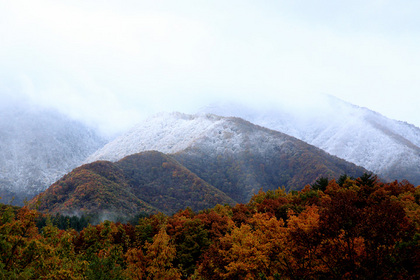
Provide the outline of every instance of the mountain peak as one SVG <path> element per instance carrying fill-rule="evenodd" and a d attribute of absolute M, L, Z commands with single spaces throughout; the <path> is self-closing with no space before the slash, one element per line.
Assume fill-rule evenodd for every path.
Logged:
<path fill-rule="evenodd" d="M 166 153 L 176 153 L 189 147 L 198 139 L 203 137 L 217 126 L 220 126 L 227 119 L 211 114 L 204 114 L 190 115 L 177 112 L 171 113 L 162 113 L 155 115 L 140 123 L 128 132 L 109 143 L 88 158 L 86 162 L 91 162 L 97 160 L 105 160 L 116 161 L 128 155 L 149 150 L 154 150 Z"/>

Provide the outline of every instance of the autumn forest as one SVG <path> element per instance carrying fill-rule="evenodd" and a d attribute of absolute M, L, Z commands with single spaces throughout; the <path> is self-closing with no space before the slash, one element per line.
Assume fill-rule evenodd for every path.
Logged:
<path fill-rule="evenodd" d="M 107 221 L 77 229 L 67 219 L 67 227 L 58 226 L 52 217 L 46 217 L 27 207 L 2 206 L 0 221 L 0 279 L 417 279 L 420 274 L 420 187 L 415 187 L 407 182 L 382 183 L 373 175 L 366 174 L 355 180 L 344 175 L 337 181 L 322 178 L 298 191 L 285 192 L 282 188 L 256 194 L 247 204 L 220 205 L 196 213 L 188 207 L 170 216 L 160 213 L 142 217 L 135 221 L 122 223 Z M 47 222 L 41 225 L 40 218 Z"/>

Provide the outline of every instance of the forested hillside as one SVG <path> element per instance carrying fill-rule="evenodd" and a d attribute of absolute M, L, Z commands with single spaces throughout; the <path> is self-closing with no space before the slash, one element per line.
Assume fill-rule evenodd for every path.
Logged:
<path fill-rule="evenodd" d="M 235 204 L 236 202 L 222 192 L 201 179 L 170 156 L 154 151 L 150 151 L 129 156 L 115 163 L 104 161 L 99 161 L 84 165 L 74 170 L 55 183 L 48 189 L 31 200 L 29 204 L 41 211 L 54 214 L 58 213 L 70 215 L 92 214 L 99 215 L 109 218 L 120 216 L 128 217 L 140 212 L 151 213 L 162 212 L 168 214 L 172 214 L 183 208 L 190 207 L 196 211 L 211 207 L 217 204 Z"/>
<path fill-rule="evenodd" d="M 155 151 L 148 151 L 128 156 L 116 162 L 98 161 L 76 168 L 30 201 L 30 205 L 43 212 L 73 215 L 89 214 L 102 215 L 107 218 L 122 216 L 129 217 L 139 212 L 154 213 L 159 211 L 169 215 L 187 207 L 197 211 L 212 207 L 217 204 L 228 204 L 245 203 L 260 190 L 272 190 L 282 186 L 288 190 L 299 190 L 306 184 L 311 184 L 321 177 L 338 178 L 342 174 L 356 177 L 361 175 L 365 170 L 352 164 L 331 156 L 298 140 L 294 141 L 287 138 L 281 145 L 271 144 L 269 138 L 248 139 L 256 136 L 262 128 L 250 128 L 246 121 L 237 127 L 242 130 L 248 129 L 246 137 L 240 130 L 238 137 L 248 138 L 242 143 L 244 147 L 235 152 L 213 153 L 206 150 L 192 147 L 172 155 L 168 155 Z M 276 131 L 264 131 L 274 139 L 280 141 Z M 261 141 L 266 141 L 262 146 L 262 152 L 255 143 L 261 144 Z M 208 146 L 196 141 L 197 147 Z"/>
<path fill-rule="evenodd" d="M 40 219 L 38 212 L 24 207 L 19 210 L 6 206 L 1 208 L 0 229 L 0 278 L 6 279 L 234 279 L 418 279 L 420 272 L 420 187 L 415 187 L 407 182 L 382 183 L 374 176 L 366 174 L 355 180 L 342 175 L 338 181 L 321 178 L 311 186 L 307 185 L 301 190 L 288 193 L 281 189 L 257 193 L 247 204 L 219 205 L 209 209 L 197 212 L 187 208 L 169 217 L 161 213 L 138 219 L 137 224 L 124 224 L 107 221 L 96 225 L 90 225 L 79 232 L 72 229 L 59 229 L 50 222 L 44 227 L 35 226 Z"/>

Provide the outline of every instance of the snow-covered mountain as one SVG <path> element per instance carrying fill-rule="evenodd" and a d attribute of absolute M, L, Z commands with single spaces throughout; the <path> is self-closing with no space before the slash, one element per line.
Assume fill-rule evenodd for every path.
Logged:
<path fill-rule="evenodd" d="M 189 149 L 199 149 L 206 152 L 219 155 L 224 154 L 232 154 L 244 151 L 251 145 L 257 150 L 262 153 L 267 152 L 274 147 L 281 147 L 288 140 L 293 138 L 283 134 L 279 134 L 272 136 L 270 131 L 261 127 L 247 131 L 240 131 L 237 123 L 243 121 L 237 118 L 232 118 L 222 117 L 211 114 L 202 114 L 192 115 L 175 112 L 173 113 L 162 113 L 155 115 L 140 123 L 128 132 L 112 141 L 87 158 L 87 163 L 99 160 L 117 161 L 126 156 L 140 152 L 154 150 L 168 154 L 172 154 Z M 249 122 L 249 128 L 254 126 Z"/>
<path fill-rule="evenodd" d="M 44 190 L 66 173 L 79 166 L 86 157 L 103 145 L 105 141 L 92 130 L 79 122 L 72 120 L 57 112 L 52 110 L 36 108 L 28 105 L 2 104 L 0 112 L 0 195 L 2 203 L 7 203 L 14 197 L 13 204 L 21 204 L 24 198 L 29 198 Z"/>
<path fill-rule="evenodd" d="M 288 189 L 297 189 L 313 182 L 321 176 L 336 178 L 345 173 L 351 176 L 361 176 L 366 170 L 329 154 L 317 148 L 295 138 L 282 133 L 258 126 L 239 118 L 222 117 L 210 114 L 189 115 L 180 113 L 163 113 L 154 116 L 139 124 L 130 131 L 109 143 L 89 157 L 87 162 L 102 160 L 117 161 L 129 155 L 145 151 L 154 150 L 172 155 L 179 162 L 210 184 L 227 194 L 236 201 L 241 202 L 248 201 L 252 195 L 260 189 L 273 189 L 284 185 Z"/>
<path fill-rule="evenodd" d="M 411 124 L 390 119 L 371 110 L 353 105 L 328 95 L 321 102 L 317 101 L 311 106 L 301 107 L 277 105 L 269 108 L 257 109 L 235 104 L 218 104 L 204 108 L 200 111 L 225 116 L 237 116 L 259 125 L 288 134 L 326 151 L 331 154 L 361 166 L 375 173 L 388 180 L 401 180 L 406 179 L 415 184 L 420 184 L 420 129 Z"/>
<path fill-rule="evenodd" d="M 200 115 L 194 116 L 176 112 L 174 113 L 162 113 L 155 115 L 140 123 L 132 129 L 89 156 L 86 162 L 92 162 L 98 160 L 118 161 L 124 157 L 133 154 L 145 151 L 155 150 L 164 153 L 175 153 L 184 150 L 192 145 L 198 140 L 208 135 L 209 133 L 218 135 L 219 130 L 226 135 L 229 129 L 225 124 L 227 119 L 213 115 Z M 224 149 L 223 145 L 222 136 L 214 139 L 219 143 L 214 142 L 213 145 L 219 145 L 217 149 Z"/>

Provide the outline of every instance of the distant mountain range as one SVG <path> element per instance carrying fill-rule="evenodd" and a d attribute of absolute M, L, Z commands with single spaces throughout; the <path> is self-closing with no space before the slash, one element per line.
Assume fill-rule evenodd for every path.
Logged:
<path fill-rule="evenodd" d="M 13 204 L 22 205 L 25 198 L 29 199 L 40 192 L 45 190 L 53 183 L 65 174 L 81 164 L 85 158 L 106 143 L 94 130 L 79 122 L 73 120 L 53 110 L 42 109 L 23 104 L 2 104 L 0 111 L 0 195 L 2 203 L 9 203 L 14 197 Z"/>
<path fill-rule="evenodd" d="M 169 213 L 188 206 L 196 209 L 211 207 L 216 203 L 236 203 L 247 202 L 259 189 L 268 190 L 283 186 L 288 190 L 300 189 L 321 177 L 336 178 L 343 174 L 356 177 L 366 172 L 374 172 L 384 180 L 406 179 L 416 185 L 420 185 L 420 129 L 410 124 L 389 119 L 365 108 L 358 107 L 332 97 L 328 97 L 307 107 L 297 107 L 275 104 L 270 107 L 252 108 L 235 104 L 219 104 L 204 108 L 196 115 L 177 113 L 162 113 L 149 118 L 107 144 L 95 131 L 54 111 L 28 108 L 24 106 L 4 107 L 0 112 L 0 195 L 6 203 L 14 196 L 16 204 L 43 191 L 53 184 L 42 196 L 41 205 L 45 211 L 67 213 L 89 212 L 118 213 L 124 215 L 137 211 Z M 162 168 L 163 162 L 172 167 L 171 172 Z M 203 192 L 216 197 L 203 196 Z M 114 174 L 112 179 L 106 174 Z"/>
<path fill-rule="evenodd" d="M 306 101 L 302 106 L 290 106 L 283 104 L 277 104 L 263 108 L 249 107 L 237 104 L 227 103 L 216 104 L 201 109 L 200 112 L 217 114 L 223 116 L 234 116 L 243 118 L 251 122 L 295 137 L 319 148 L 331 154 L 365 168 L 375 173 L 385 180 L 407 180 L 416 185 L 420 185 L 420 129 L 411 124 L 390 119 L 368 109 L 353 105 L 331 96 L 318 96 L 321 100 Z"/>
<path fill-rule="evenodd" d="M 109 143 L 89 157 L 88 161 L 93 162 L 76 169 L 57 182 L 32 202 L 40 201 L 40 209 L 52 212 L 71 213 L 79 209 L 86 212 L 116 212 L 122 214 L 135 213 L 132 207 L 136 207 L 137 211 L 161 211 L 165 213 L 171 213 L 188 206 L 198 210 L 213 206 L 217 203 L 244 203 L 260 190 L 276 189 L 283 186 L 288 190 L 300 189 L 322 177 L 337 178 L 344 173 L 354 177 L 361 176 L 366 170 L 329 154 L 302 141 L 279 132 L 264 128 L 238 118 L 227 118 L 209 114 L 203 115 L 190 115 L 178 113 L 156 115 L 141 123 L 127 133 Z M 157 152 L 146 152 L 154 149 Z M 126 200 L 133 197 L 133 201 Z"/>

